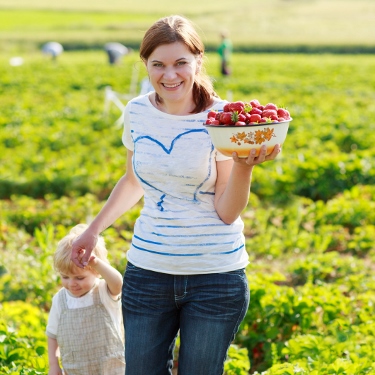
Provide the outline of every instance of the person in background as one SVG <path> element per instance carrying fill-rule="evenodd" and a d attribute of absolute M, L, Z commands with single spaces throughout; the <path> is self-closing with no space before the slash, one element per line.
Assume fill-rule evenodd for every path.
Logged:
<path fill-rule="evenodd" d="M 221 37 L 221 42 L 219 46 L 217 51 L 220 57 L 220 64 L 221 74 L 224 76 L 229 76 L 231 73 L 230 66 L 230 62 L 233 46 L 232 48 L 232 43 L 228 36 L 228 34 L 226 31 L 222 31 L 220 35 Z"/>
<path fill-rule="evenodd" d="M 119 64 L 122 58 L 132 52 L 132 49 L 127 47 L 120 43 L 116 42 L 109 42 L 104 45 L 104 49 L 106 52 L 108 56 L 108 61 L 110 65 L 112 65 Z"/>
<path fill-rule="evenodd" d="M 204 46 L 191 21 L 181 16 L 174 15 L 157 20 L 146 32 L 140 47 L 140 57 L 145 65 L 154 90 L 129 101 L 124 112 L 123 142 L 127 150 L 126 172 L 117 183 L 103 207 L 84 233 L 72 245 L 72 259 L 78 267 L 86 267 L 99 234 L 135 205 L 143 198 L 143 208 L 135 224 L 131 245 L 128 251 L 122 296 L 122 305 L 125 333 L 126 375 L 171 375 L 174 347 L 178 333 L 180 337 L 178 372 L 185 375 L 222 375 L 228 349 L 248 309 L 249 293 L 245 268 L 249 264 L 243 232 L 244 225 L 240 215 L 248 203 L 252 172 L 255 166 L 276 157 L 281 150 L 278 144 L 268 157 L 263 147 L 258 157 L 252 153 L 246 158 L 226 157 L 216 150 L 207 131 L 203 125 L 210 108 L 221 112 L 226 102 L 218 97 L 204 68 Z"/>
<path fill-rule="evenodd" d="M 49 375 L 59 375 L 63 374 L 74 375 L 123 375 L 125 370 L 121 301 L 122 275 L 110 265 L 107 259 L 107 250 L 104 243 L 104 239 L 100 237 L 88 260 L 88 266 L 84 269 L 77 267 L 71 260 L 72 242 L 86 229 L 88 225 L 80 224 L 73 228 L 59 243 L 53 259 L 55 269 L 60 275 L 63 287 L 53 298 L 46 331 L 48 342 Z M 61 353 L 62 370 L 58 362 Z"/>

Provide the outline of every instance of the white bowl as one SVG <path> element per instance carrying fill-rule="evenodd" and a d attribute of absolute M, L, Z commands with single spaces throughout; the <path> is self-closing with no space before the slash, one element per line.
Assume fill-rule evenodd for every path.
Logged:
<path fill-rule="evenodd" d="M 212 125 L 204 124 L 208 131 L 215 148 L 223 154 L 231 157 L 234 150 L 240 158 L 247 158 L 251 149 L 256 149 L 259 156 L 260 148 L 263 144 L 267 146 L 267 155 L 269 155 L 277 144 L 283 145 L 288 131 L 289 124 L 293 119 L 289 119 L 281 122 L 265 123 L 239 126 L 229 125 Z"/>

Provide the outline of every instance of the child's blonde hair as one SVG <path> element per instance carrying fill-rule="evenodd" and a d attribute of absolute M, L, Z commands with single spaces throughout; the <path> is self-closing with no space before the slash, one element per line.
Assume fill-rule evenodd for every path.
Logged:
<path fill-rule="evenodd" d="M 87 229 L 88 225 L 86 224 L 79 224 L 74 226 L 66 236 L 59 241 L 58 245 L 53 257 L 53 263 L 54 269 L 58 272 L 65 274 L 70 273 L 75 273 L 78 267 L 72 262 L 71 257 L 72 244 L 77 237 L 78 237 Z M 91 253 L 104 262 L 109 263 L 107 256 L 108 252 L 105 246 L 104 238 L 101 236 L 99 236 L 97 243 L 95 247 Z M 96 274 L 95 270 L 91 270 Z"/>

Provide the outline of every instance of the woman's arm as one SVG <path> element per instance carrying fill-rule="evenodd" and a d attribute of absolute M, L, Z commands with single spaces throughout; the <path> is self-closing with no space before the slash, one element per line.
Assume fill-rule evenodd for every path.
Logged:
<path fill-rule="evenodd" d="M 49 337 L 48 338 L 48 352 L 49 370 L 48 374 L 51 375 L 61 375 L 63 374 L 59 364 L 59 359 L 57 353 L 58 347 L 57 340 L 53 338 Z"/>
<path fill-rule="evenodd" d="M 95 246 L 100 233 L 111 225 L 124 213 L 135 205 L 140 200 L 144 193 L 142 188 L 134 173 L 132 165 L 132 160 L 133 152 L 128 150 L 127 159 L 127 167 L 126 174 L 122 177 L 120 179 L 112 191 L 106 203 L 84 233 L 83 233 L 73 242 L 71 260 L 78 266 L 82 268 L 87 265 L 91 255 L 92 250 Z"/>
<path fill-rule="evenodd" d="M 258 158 L 252 152 L 247 159 L 239 159 L 236 153 L 233 156 L 233 160 L 223 161 L 217 162 L 217 180 L 215 188 L 215 207 L 218 214 L 223 221 L 227 224 L 231 224 L 237 219 L 248 203 L 250 191 L 252 173 L 254 166 L 268 160 L 273 160 L 281 150 L 280 146 L 276 145 L 273 151 L 270 155 L 266 156 L 266 147 L 262 147 Z"/>

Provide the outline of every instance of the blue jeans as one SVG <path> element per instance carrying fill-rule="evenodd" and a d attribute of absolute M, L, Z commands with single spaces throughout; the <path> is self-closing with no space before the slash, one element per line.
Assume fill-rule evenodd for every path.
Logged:
<path fill-rule="evenodd" d="M 180 333 L 180 342 L 178 375 L 222 375 L 227 351 L 246 313 L 249 302 L 249 292 L 246 275 L 243 269 L 224 273 L 193 275 L 172 275 L 145 270 L 128 263 L 124 277 L 122 300 L 125 334 L 125 349 L 126 375 L 170 375 L 173 364 L 173 353 L 177 334 Z"/>

